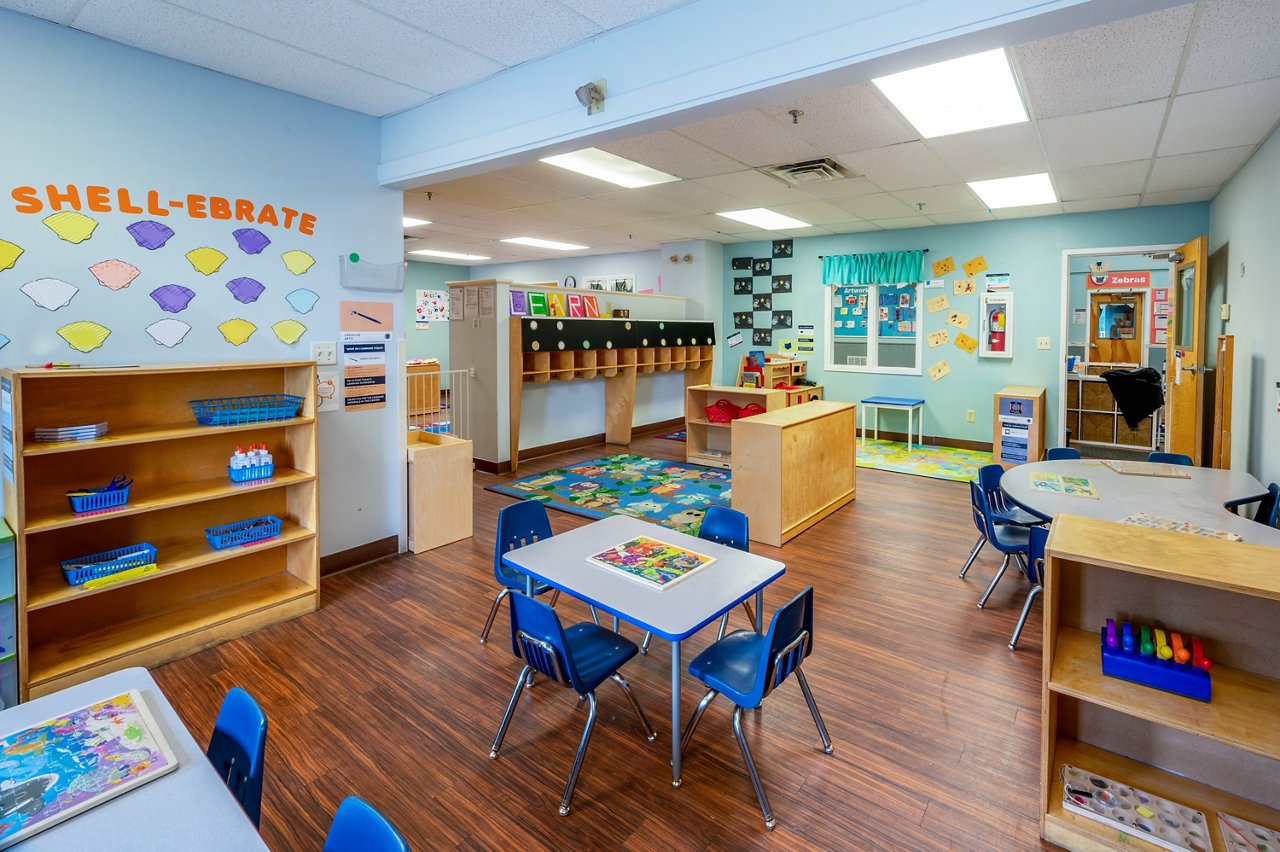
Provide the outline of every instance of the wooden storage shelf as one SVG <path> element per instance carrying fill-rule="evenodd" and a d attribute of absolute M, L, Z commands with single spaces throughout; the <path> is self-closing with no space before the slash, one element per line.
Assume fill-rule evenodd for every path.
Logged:
<path fill-rule="evenodd" d="M 726 399 L 740 408 L 752 403 L 759 405 L 767 411 L 784 408 L 786 404 L 786 395 L 783 391 L 698 384 L 686 387 L 685 421 L 686 431 L 686 462 L 730 469 L 731 437 L 731 423 L 711 423 L 706 416 L 706 408 L 721 399 Z M 720 451 L 724 455 L 712 455 L 705 453 L 708 449 Z"/>
<path fill-rule="evenodd" d="M 230 426 L 213 427 L 194 423 L 194 417 L 191 423 L 157 426 L 146 426 L 116 429 L 112 427 L 107 435 L 92 441 L 46 443 L 24 442 L 21 454 L 25 457 L 100 449 L 106 447 L 141 444 L 205 436 L 216 430 L 220 433 L 231 434 L 259 429 L 269 426 L 310 425 L 315 423 L 313 415 L 286 420 Z M 98 415 L 88 412 L 83 416 L 91 418 Z"/>

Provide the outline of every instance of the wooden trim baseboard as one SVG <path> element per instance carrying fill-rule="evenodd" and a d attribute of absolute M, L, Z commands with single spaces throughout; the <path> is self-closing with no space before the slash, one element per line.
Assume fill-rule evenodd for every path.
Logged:
<path fill-rule="evenodd" d="M 992 452 L 993 446 L 991 442 L 984 442 L 938 436 L 925 435 L 924 440 L 925 445 L 937 445 L 982 452 Z M 879 433 L 882 440 L 896 441 L 905 443 L 907 439 L 906 434 L 883 429 Z M 860 440 L 861 432 L 859 428 L 856 440 Z M 912 435 L 912 443 L 916 445 L 916 436 Z"/>
<path fill-rule="evenodd" d="M 320 557 L 320 574 L 322 578 L 354 568 L 399 553 L 399 536 L 393 535 L 324 556 Z"/>
<path fill-rule="evenodd" d="M 592 446 L 606 444 L 606 434 L 599 433 L 540 446 L 520 449 L 520 458 L 521 462 L 566 451 Z M 668 431 L 684 426 L 683 416 L 662 421 L 636 426 L 632 429 L 633 436 L 638 437 L 661 431 Z M 495 462 L 490 460 L 475 458 L 474 465 L 477 470 L 499 475 L 511 473 L 510 461 Z"/>

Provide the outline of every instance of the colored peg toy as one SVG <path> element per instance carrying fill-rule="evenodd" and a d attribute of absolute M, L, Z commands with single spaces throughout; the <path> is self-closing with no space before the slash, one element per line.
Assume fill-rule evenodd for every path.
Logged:
<path fill-rule="evenodd" d="M 1171 641 L 1173 648 L 1173 658 L 1175 662 L 1185 664 L 1190 658 L 1190 652 L 1184 647 L 1181 635 L 1175 632 L 1170 634 Z"/>
<path fill-rule="evenodd" d="M 1099 633 L 1103 674 L 1207 702 L 1211 695 L 1210 660 L 1205 656 L 1201 639 L 1162 629 L 1109 618 Z"/>
<path fill-rule="evenodd" d="M 1166 641 L 1165 631 L 1158 628 L 1154 630 L 1155 636 L 1155 641 L 1157 652 L 1157 656 L 1161 659 L 1167 660 L 1173 658 L 1173 651 Z"/>

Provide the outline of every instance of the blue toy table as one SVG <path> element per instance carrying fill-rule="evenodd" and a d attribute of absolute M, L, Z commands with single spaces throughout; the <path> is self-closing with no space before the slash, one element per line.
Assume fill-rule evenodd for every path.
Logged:
<path fill-rule="evenodd" d="M 860 400 L 861 416 L 862 445 L 865 447 L 867 409 L 872 407 L 875 411 L 874 432 L 873 437 L 878 441 L 878 421 L 880 409 L 903 410 L 908 413 L 907 448 L 909 453 L 912 449 L 913 417 L 916 422 L 915 427 L 918 431 L 916 444 L 923 445 L 923 406 L 926 401 L 922 398 L 904 398 L 885 396 L 873 396 Z"/>

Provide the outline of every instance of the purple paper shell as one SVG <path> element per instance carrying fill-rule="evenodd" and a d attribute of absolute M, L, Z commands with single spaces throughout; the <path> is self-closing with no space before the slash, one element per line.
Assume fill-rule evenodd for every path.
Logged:
<path fill-rule="evenodd" d="M 254 228 L 235 229 L 233 235 L 240 249 L 247 254 L 254 255 L 258 254 L 272 242 L 261 232 Z"/>
<path fill-rule="evenodd" d="M 138 246 L 150 250 L 155 250 L 164 246 L 167 241 L 174 236 L 174 231 L 162 223 L 152 220 L 142 220 L 129 225 L 126 229 L 134 239 Z"/>
<path fill-rule="evenodd" d="M 149 294 L 164 311 L 172 313 L 177 313 L 185 310 L 196 294 L 193 290 L 183 286 L 169 283 L 154 290 Z"/>
<path fill-rule="evenodd" d="M 227 282 L 226 287 L 239 302 L 246 304 L 254 302 L 264 292 L 265 288 L 260 282 L 248 277 L 241 277 Z"/>

